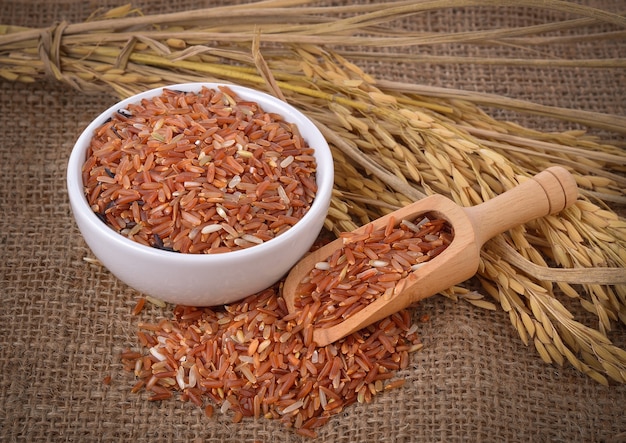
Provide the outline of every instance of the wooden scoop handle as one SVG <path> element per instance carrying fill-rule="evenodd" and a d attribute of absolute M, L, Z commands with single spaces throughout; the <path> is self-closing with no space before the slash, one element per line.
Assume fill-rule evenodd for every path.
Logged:
<path fill-rule="evenodd" d="M 565 168 L 558 166 L 554 166 L 543 171 L 514 188 L 500 195 L 477 206 L 464 208 L 474 227 L 475 238 L 478 246 L 482 246 L 485 242 L 499 234 L 515 226 L 525 223 L 534 219 L 559 212 L 577 201 L 578 191 L 576 183 L 572 175 Z"/>

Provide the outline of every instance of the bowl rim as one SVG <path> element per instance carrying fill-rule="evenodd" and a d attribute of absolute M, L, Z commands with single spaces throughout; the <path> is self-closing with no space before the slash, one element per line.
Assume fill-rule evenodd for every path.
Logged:
<path fill-rule="evenodd" d="M 313 121 L 297 108 L 265 92 L 245 86 L 223 82 L 189 82 L 169 85 L 150 89 L 118 101 L 95 117 L 77 138 L 72 148 L 67 165 L 66 182 L 68 195 L 75 217 L 81 217 L 87 222 L 93 224 L 95 229 L 111 243 L 141 254 L 163 259 L 173 259 L 184 262 L 208 262 L 230 260 L 236 260 L 241 256 L 262 255 L 280 247 L 284 243 L 289 243 L 305 225 L 302 221 L 315 217 L 326 217 L 334 183 L 334 168 L 333 159 L 328 143 Z M 101 220 L 97 216 L 89 206 L 83 190 L 82 177 L 80 173 L 87 148 L 96 128 L 103 124 L 111 115 L 130 104 L 139 102 L 143 99 L 160 95 L 164 89 L 192 92 L 198 91 L 203 87 L 215 89 L 221 86 L 226 86 L 235 92 L 239 97 L 259 103 L 265 111 L 279 114 L 288 122 L 296 124 L 302 134 L 305 124 L 313 134 L 305 137 L 310 147 L 314 148 L 316 160 L 316 180 L 318 188 L 314 200 L 304 217 L 282 234 L 266 242 L 243 249 L 214 254 L 196 254 L 173 252 L 144 245 L 126 237 L 115 231 Z M 321 164 L 327 166 L 327 170 L 320 172 Z"/>

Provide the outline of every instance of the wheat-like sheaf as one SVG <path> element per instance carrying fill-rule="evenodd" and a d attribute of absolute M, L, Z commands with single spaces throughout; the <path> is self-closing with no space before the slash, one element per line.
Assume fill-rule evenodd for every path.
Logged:
<path fill-rule="evenodd" d="M 347 231 L 424 196 L 439 192 L 463 206 L 476 205 L 509 189 L 547 167 L 558 164 L 569 168 L 581 189 L 581 197 L 574 207 L 515 228 L 484 245 L 478 278 L 487 297 L 467 288 L 457 287 L 444 294 L 486 309 L 504 309 L 525 344 L 532 344 L 544 361 L 561 365 L 566 362 L 601 383 L 626 382 L 626 351 L 612 344 L 608 334 L 616 323 L 626 323 L 626 222 L 613 209 L 626 203 L 625 150 L 578 131 L 544 133 L 490 117 L 480 106 L 485 105 L 562 119 L 616 133 L 626 132 L 626 118 L 584 111 L 564 110 L 492 95 L 429 87 L 374 78 L 358 65 L 371 62 L 394 63 L 393 48 L 430 43 L 526 44 L 546 32 L 600 24 L 623 31 L 626 21 L 622 16 L 566 2 L 522 1 L 501 3 L 577 14 L 578 18 L 531 27 L 433 35 L 408 32 L 389 24 L 419 12 L 455 7 L 479 7 L 482 2 L 456 1 L 448 2 L 392 2 L 384 5 L 314 6 L 305 1 L 271 1 L 144 17 L 129 6 L 94 14 L 86 23 L 61 23 L 42 30 L 0 25 L 0 76 L 11 81 L 30 82 L 49 76 L 83 91 L 108 90 L 122 98 L 156 86 L 192 81 L 224 81 L 265 89 L 302 110 L 316 122 L 334 151 L 336 174 L 335 189 L 325 227 L 334 233 Z M 532 60 L 526 63 L 537 65 L 624 67 L 626 60 Z M 581 323 L 566 306 L 576 302 L 598 319 L 596 328 Z M 458 57 L 434 57 L 440 63 L 463 62 L 517 64 L 519 59 L 463 60 Z"/>

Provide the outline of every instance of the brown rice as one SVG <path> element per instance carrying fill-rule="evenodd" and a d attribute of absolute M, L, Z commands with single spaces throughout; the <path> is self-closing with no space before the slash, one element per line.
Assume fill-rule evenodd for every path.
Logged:
<path fill-rule="evenodd" d="M 415 221 L 403 220 L 396 226 L 396 219 L 390 218 L 387 226 L 374 231 L 371 224 L 363 233 L 356 234 L 350 232 L 339 235 L 343 240 L 343 246 L 327 259 L 316 264 L 309 274 L 299 285 L 295 305 L 298 310 L 307 310 L 315 327 L 330 327 L 338 324 L 353 315 L 378 298 L 392 293 L 398 281 L 444 251 L 453 239 L 452 227 L 444 220 L 429 213 Z"/>
<path fill-rule="evenodd" d="M 141 324 L 138 339 L 148 351 L 144 353 L 127 350 L 121 356 L 127 370 L 133 371 L 138 380 L 131 392 L 148 391 L 150 400 L 168 400 L 176 391 L 182 401 L 189 401 L 202 408 L 209 417 L 213 414 L 215 404 L 222 413 L 229 413 L 234 423 L 246 417 L 277 419 L 303 436 L 315 437 L 317 428 L 354 402 L 368 403 L 376 393 L 401 386 L 401 382 L 393 380 L 395 371 L 406 368 L 409 363 L 409 353 L 421 348 L 416 325 L 412 325 L 408 311 L 402 311 L 328 346 L 319 347 L 307 337 L 306 331 L 311 329 L 310 317 L 299 314 L 289 314 L 280 292 L 281 283 L 237 303 L 216 309 L 176 306 L 173 320 L 163 319 L 156 324 Z"/>
<path fill-rule="evenodd" d="M 227 86 L 215 90 L 204 87 L 196 94 L 165 89 L 162 95 L 141 101 L 117 112 L 94 133 L 83 168 L 83 181 L 88 202 L 96 214 L 114 230 L 140 243 L 162 249 L 188 253 L 217 253 L 250 247 L 272 239 L 289 229 L 308 211 L 317 191 L 315 177 L 316 163 L 313 151 L 299 134 L 296 125 L 285 122 L 281 116 L 264 111 L 257 103 L 240 99 Z"/>

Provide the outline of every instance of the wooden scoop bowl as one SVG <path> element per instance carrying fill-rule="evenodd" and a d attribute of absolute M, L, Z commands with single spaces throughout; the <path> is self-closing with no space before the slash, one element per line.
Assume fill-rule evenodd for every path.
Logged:
<path fill-rule="evenodd" d="M 422 214 L 430 212 L 446 220 L 452 226 L 454 237 L 450 245 L 439 255 L 423 265 L 398 282 L 391 296 L 382 296 L 335 326 L 314 328 L 313 339 L 319 347 L 327 345 L 390 315 L 420 300 L 424 299 L 472 277 L 478 271 L 481 246 L 491 238 L 513 227 L 543 216 L 559 212 L 577 201 L 578 191 L 573 177 L 566 169 L 557 166 L 548 168 L 520 185 L 490 200 L 476 206 L 465 208 L 440 195 L 430 196 L 371 222 L 357 229 L 354 233 L 362 233 L 369 224 L 376 230 L 386 227 L 391 216 L 398 224 L 404 219 L 411 221 Z M 284 283 L 283 294 L 289 312 L 294 314 L 298 286 L 316 264 L 327 259 L 337 249 L 342 248 L 342 239 L 337 239 L 306 256 L 292 268 Z"/>

